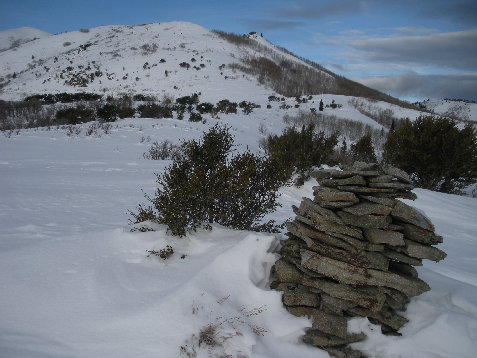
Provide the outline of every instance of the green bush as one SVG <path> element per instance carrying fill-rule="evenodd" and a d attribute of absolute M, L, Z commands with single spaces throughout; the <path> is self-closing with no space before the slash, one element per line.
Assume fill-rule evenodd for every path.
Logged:
<path fill-rule="evenodd" d="M 97 109 L 96 113 L 97 115 L 102 121 L 107 122 L 114 122 L 118 118 L 119 110 L 118 106 L 111 104 L 105 104 L 105 105 Z"/>
<path fill-rule="evenodd" d="M 315 133 L 315 124 L 310 124 L 305 126 L 305 124 L 299 132 L 295 127 L 288 127 L 280 136 L 276 135 L 267 136 L 266 149 L 271 159 L 280 170 L 285 178 L 289 179 L 295 171 L 302 176 L 312 167 L 321 165 L 329 160 L 337 143 L 337 133 L 327 138 L 323 132 Z"/>
<path fill-rule="evenodd" d="M 371 133 L 367 133 L 356 143 L 351 146 L 351 156 L 354 161 L 360 161 L 370 163 L 376 163 L 377 159 L 372 142 Z"/>
<path fill-rule="evenodd" d="M 132 213 L 135 224 L 147 220 L 168 225 L 172 234 L 182 236 L 189 230 L 194 230 L 202 225 L 216 223 L 237 229 L 254 229 L 258 220 L 266 214 L 272 212 L 277 206 L 278 189 L 282 183 L 278 178 L 275 169 L 268 160 L 247 152 L 232 156 L 233 138 L 228 129 L 216 125 L 205 133 L 201 141 L 192 140 L 182 144 L 180 154 L 173 158 L 173 162 L 162 175 L 157 175 L 158 188 L 154 198 L 146 197 L 152 205 L 148 206 L 139 205 L 137 213 Z"/>
<path fill-rule="evenodd" d="M 138 111 L 141 118 L 172 118 L 173 116 L 173 112 L 171 107 L 161 106 L 154 104 L 146 104 L 138 106 Z"/>
<path fill-rule="evenodd" d="M 475 130 L 470 124 L 461 129 L 453 119 L 435 118 L 431 116 L 422 116 L 413 122 L 406 120 L 397 130 L 390 132 L 385 145 L 384 159 L 388 162 L 410 173 L 416 185 L 423 188 L 449 193 L 455 193 L 464 187 L 473 183 L 477 180 L 477 140 Z"/>
<path fill-rule="evenodd" d="M 68 108 L 57 111 L 55 116 L 56 118 L 56 124 L 69 124 L 74 125 L 87 122 L 94 121 L 95 119 L 93 110 L 82 107 L 71 107 L 73 108 Z"/>
<path fill-rule="evenodd" d="M 194 122 L 200 122 L 202 121 L 202 117 L 200 113 L 199 113 L 194 112 L 190 113 L 189 121 Z"/>
<path fill-rule="evenodd" d="M 216 111 L 228 114 L 232 113 L 235 114 L 237 113 L 237 108 L 238 104 L 235 102 L 230 102 L 229 100 L 225 99 L 220 101 L 216 104 Z"/>
<path fill-rule="evenodd" d="M 118 114 L 119 118 L 123 119 L 124 118 L 130 118 L 134 117 L 135 113 L 135 109 L 131 107 L 122 107 L 121 109 L 120 107 Z"/>
<path fill-rule="evenodd" d="M 214 105 L 211 103 L 207 102 L 203 102 L 197 105 L 197 109 L 201 114 L 208 113 L 212 113 L 214 109 Z"/>

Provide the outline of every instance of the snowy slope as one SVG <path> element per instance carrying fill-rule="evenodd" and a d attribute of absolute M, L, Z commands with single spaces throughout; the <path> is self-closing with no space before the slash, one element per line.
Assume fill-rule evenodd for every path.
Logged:
<path fill-rule="evenodd" d="M 419 103 L 425 107 L 425 109 L 440 115 L 446 116 L 460 120 L 473 122 L 477 122 L 477 103 L 468 101 L 441 99 L 443 100 L 430 100 Z"/>
<path fill-rule="evenodd" d="M 241 58 L 251 55 L 256 55 L 260 48 L 283 58 L 293 58 L 293 61 L 303 62 L 278 49 L 261 38 L 256 38 L 257 48 L 250 48 L 231 44 L 214 33 L 198 25 L 184 22 L 171 22 L 136 26 L 106 26 L 60 34 L 23 45 L 14 51 L 7 51 L 0 54 L 0 83 L 3 88 L 0 99 L 21 99 L 29 94 L 68 92 L 87 92 L 115 94 L 124 93 L 154 94 L 160 98 L 165 94 L 177 97 L 201 91 L 208 101 L 221 100 L 224 92 L 232 99 L 250 100 L 257 96 L 264 95 L 265 90 L 256 79 L 235 70 L 228 68 L 228 64 L 239 63 Z M 180 65 L 187 62 L 189 68 Z"/>
<path fill-rule="evenodd" d="M 51 36 L 51 34 L 47 32 L 37 29 L 29 27 L 22 27 L 20 28 L 12 29 L 0 31 L 0 52 L 5 51 L 10 49 L 14 49 L 25 43 L 35 40 L 45 38 Z"/>
<path fill-rule="evenodd" d="M 328 353 L 304 345 L 299 338 L 309 323 L 307 319 L 294 317 L 286 312 L 281 303 L 281 294 L 268 289 L 269 270 L 277 256 L 274 251 L 280 236 L 237 231 L 216 227 L 210 232 L 201 231 L 182 239 L 171 238 L 161 226 L 157 232 L 130 233 L 127 224 L 128 212 L 144 200 L 141 188 L 151 195 L 155 190 L 155 172 L 160 172 L 171 162 L 145 160 L 142 155 L 153 141 L 199 138 L 204 129 L 217 122 L 209 118 L 205 124 L 169 119 L 129 119 L 114 123 L 110 135 L 98 130 L 97 135 L 85 136 L 88 124 L 77 126 L 81 134 L 68 137 L 68 129 L 45 128 L 24 130 L 9 137 L 0 137 L 0 357 L 16 358 L 75 357 L 210 357 L 221 356 L 265 358 L 274 357 L 328 357 Z M 428 215 L 445 241 L 440 246 L 449 256 L 440 263 L 426 262 L 418 269 L 420 276 L 430 284 L 431 291 L 413 299 L 405 315 L 411 320 L 402 330 L 403 337 L 386 337 L 364 318 L 350 322 L 350 330 L 364 330 L 370 338 L 358 345 L 371 357 L 416 358 L 472 358 L 477 350 L 477 282 L 475 277 L 477 250 L 476 199 L 416 189 L 418 199 L 411 203 Z M 240 114 L 223 117 L 221 123 L 230 125 L 240 151 L 249 145 L 253 151 L 258 151 L 259 127 L 263 125 L 271 132 L 280 132 L 284 125 L 280 116 L 269 116 L 256 117 Z M 301 188 L 282 188 L 282 206 L 272 217 L 280 221 L 292 216 L 291 205 L 299 203 L 302 196 L 312 196 L 312 181 Z M 174 255 L 166 260 L 147 256 L 146 250 L 163 250 L 168 245 L 173 247 Z M 215 327 L 216 345 L 199 344 L 200 336 L 209 327 Z"/>

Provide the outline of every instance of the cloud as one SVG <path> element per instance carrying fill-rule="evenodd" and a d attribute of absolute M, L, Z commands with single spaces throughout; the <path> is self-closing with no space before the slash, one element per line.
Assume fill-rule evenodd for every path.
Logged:
<path fill-rule="evenodd" d="M 441 4 L 430 4 L 422 14 L 423 17 L 432 18 L 453 20 L 455 22 L 472 26 L 475 26 L 477 23 L 477 2 L 474 0 L 463 0 L 459 1 L 446 1 Z"/>
<path fill-rule="evenodd" d="M 340 0 L 338 1 L 301 1 L 295 2 L 290 6 L 277 9 L 274 11 L 274 15 L 281 17 L 291 18 L 312 19 L 321 19 L 330 17 L 361 13 L 367 8 L 368 3 L 375 2 L 373 1 Z"/>
<path fill-rule="evenodd" d="M 355 41 L 351 43 L 352 47 L 360 52 L 361 56 L 366 60 L 377 61 L 395 62 L 413 64 L 442 66 L 447 68 L 451 68 L 463 70 L 477 70 L 477 45 L 477 28 L 472 30 L 444 33 L 431 34 L 423 36 L 407 36 L 380 38 L 373 38 Z"/>
<path fill-rule="evenodd" d="M 401 75 L 360 78 L 354 78 L 352 79 L 367 86 L 400 98 L 419 98 L 423 99 L 432 98 L 455 98 L 473 100 L 477 100 L 477 74 L 454 74 L 448 75 L 444 74 L 422 75 L 412 72 L 408 72 Z"/>
<path fill-rule="evenodd" d="M 287 29 L 291 29 L 299 27 L 303 25 L 303 23 L 298 21 L 293 21 L 273 19 L 245 19 L 241 22 L 243 22 L 252 28 L 259 31 L 264 30 L 274 30 Z"/>

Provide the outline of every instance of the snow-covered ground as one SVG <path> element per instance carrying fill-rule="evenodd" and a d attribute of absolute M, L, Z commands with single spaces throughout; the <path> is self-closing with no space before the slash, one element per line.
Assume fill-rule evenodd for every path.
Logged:
<path fill-rule="evenodd" d="M 477 122 L 477 103 L 472 102 L 468 101 L 452 100 L 440 99 L 442 100 L 430 100 L 422 102 L 426 109 L 431 111 L 437 114 L 448 116 L 459 119 L 464 121 Z"/>
<path fill-rule="evenodd" d="M 0 52 L 6 50 L 15 48 L 25 43 L 38 39 L 45 38 L 51 36 L 51 34 L 41 30 L 29 27 L 22 27 L 20 28 L 12 29 L 0 31 Z"/>
<path fill-rule="evenodd" d="M 175 120 L 128 119 L 115 123 L 110 134 L 84 136 L 89 124 L 83 125 L 81 135 L 68 137 L 66 129 L 21 130 L 20 135 L 0 136 L 0 358 L 99 357 L 195 357 L 218 357 L 227 354 L 233 357 L 329 357 L 326 352 L 304 345 L 299 339 L 310 321 L 287 314 L 281 303 L 281 294 L 268 288 L 270 267 L 278 256 L 273 252 L 282 236 L 230 230 L 216 225 L 211 232 L 200 231 L 182 239 L 169 236 L 164 227 L 155 232 L 129 232 L 127 211 L 144 201 L 142 190 L 152 195 L 155 187 L 155 172 L 160 172 L 171 162 L 146 160 L 142 156 L 153 141 L 199 138 L 204 130 L 216 122 L 209 118 L 207 125 Z M 371 357 L 416 358 L 472 358 L 477 350 L 477 199 L 443 194 L 425 190 L 415 190 L 418 199 L 411 203 L 430 217 L 445 242 L 439 246 L 449 255 L 440 263 L 426 262 L 418 270 L 420 276 L 430 284 L 432 290 L 412 300 L 405 315 L 411 320 L 402 330 L 403 337 L 386 337 L 365 319 L 350 321 L 350 330 L 363 329 L 370 339 L 356 345 Z M 279 133 L 284 125 L 278 115 L 265 119 L 242 115 L 232 115 L 221 121 L 231 126 L 239 149 L 250 148 L 257 152 L 261 124 L 271 133 Z M 283 188 L 282 207 L 272 216 L 281 221 L 292 216 L 291 205 L 299 203 L 302 196 L 312 196 L 312 181 L 301 188 Z M 173 248 L 174 254 L 167 261 L 155 256 L 147 257 L 147 250 L 162 250 L 168 245 Z M 207 331 L 218 344 L 211 346 L 204 342 Z"/>

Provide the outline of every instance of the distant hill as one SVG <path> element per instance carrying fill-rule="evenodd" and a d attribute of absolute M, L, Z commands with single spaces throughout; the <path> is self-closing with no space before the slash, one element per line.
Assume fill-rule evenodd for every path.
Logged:
<path fill-rule="evenodd" d="M 16 48 L 25 43 L 38 39 L 45 38 L 51 36 L 51 34 L 47 32 L 37 29 L 29 27 L 22 27 L 20 28 L 12 29 L 0 31 L 0 52 Z"/>
<path fill-rule="evenodd" d="M 37 93 L 87 92 L 116 95 L 120 93 L 182 96 L 197 92 L 212 101 L 219 99 L 226 92 L 231 99 L 245 99 L 249 96 L 277 94 L 289 97 L 320 94 L 337 94 L 361 97 L 388 102 L 412 109 L 412 105 L 337 75 L 315 63 L 296 56 L 285 49 L 275 46 L 257 34 L 243 36 L 208 30 L 200 26 L 185 21 L 134 26 L 106 26 L 54 35 L 23 28 L 15 30 L 11 33 L 3 32 L 4 39 L 15 39 L 2 46 L 11 48 L 0 53 L 0 98 L 17 100 Z M 25 42 L 35 37 L 40 39 L 34 41 Z"/>
<path fill-rule="evenodd" d="M 475 101 L 461 100 L 445 99 L 440 100 L 429 100 L 417 103 L 421 108 L 437 114 L 453 118 L 462 121 L 477 122 L 477 104 Z"/>

